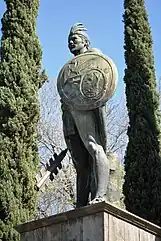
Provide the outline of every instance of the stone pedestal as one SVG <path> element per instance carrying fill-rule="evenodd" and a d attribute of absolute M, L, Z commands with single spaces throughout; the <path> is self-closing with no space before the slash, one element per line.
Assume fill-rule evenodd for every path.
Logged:
<path fill-rule="evenodd" d="M 103 202 L 97 204 L 88 206 L 52 216 L 46 218 L 33 221 L 17 226 L 17 230 L 21 235 L 21 241 L 161 241 L 161 228 L 124 210 L 116 207 L 108 203 Z"/>

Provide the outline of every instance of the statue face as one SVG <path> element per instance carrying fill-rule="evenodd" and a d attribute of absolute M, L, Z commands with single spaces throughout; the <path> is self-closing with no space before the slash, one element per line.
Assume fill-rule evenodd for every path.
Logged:
<path fill-rule="evenodd" d="M 79 34 L 74 34 L 70 36 L 69 37 L 68 42 L 68 46 L 70 50 L 70 52 L 74 54 L 75 55 L 79 54 L 85 51 L 82 50 L 85 49 L 85 45 L 86 45 L 85 39 L 78 35 Z"/>

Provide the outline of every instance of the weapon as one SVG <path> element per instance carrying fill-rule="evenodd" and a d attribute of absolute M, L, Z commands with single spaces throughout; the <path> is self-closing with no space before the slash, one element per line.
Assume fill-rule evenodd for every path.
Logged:
<path fill-rule="evenodd" d="M 62 167 L 61 161 L 63 160 L 66 155 L 66 154 L 68 150 L 69 149 L 67 149 L 63 150 L 58 156 L 55 152 L 54 155 L 54 161 L 53 158 L 50 158 L 49 161 L 49 165 L 47 162 L 46 167 L 46 169 L 44 174 L 41 178 L 37 183 L 35 188 L 36 188 L 37 191 L 41 190 L 40 189 L 49 177 L 51 181 L 54 179 L 54 175 L 53 174 L 57 175 L 58 174 L 58 170 L 57 168 L 61 169 Z"/>

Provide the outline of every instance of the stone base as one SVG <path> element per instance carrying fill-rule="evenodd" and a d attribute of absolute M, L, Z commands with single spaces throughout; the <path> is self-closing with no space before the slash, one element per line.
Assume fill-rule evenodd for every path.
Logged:
<path fill-rule="evenodd" d="M 161 228 L 124 210 L 116 207 L 108 203 L 103 202 L 96 204 L 77 209 L 56 215 L 52 216 L 46 218 L 33 221 L 17 226 L 17 230 L 21 235 L 21 241 L 161 241 Z"/>

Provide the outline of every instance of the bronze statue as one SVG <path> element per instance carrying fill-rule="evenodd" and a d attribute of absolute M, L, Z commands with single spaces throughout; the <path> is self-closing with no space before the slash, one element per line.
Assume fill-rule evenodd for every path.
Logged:
<path fill-rule="evenodd" d="M 57 81 L 58 91 L 60 95 L 62 104 L 62 115 L 64 135 L 67 146 L 71 154 L 72 158 L 77 174 L 77 202 L 76 207 L 84 206 L 88 204 L 106 200 L 106 195 L 109 177 L 109 163 L 106 154 L 106 124 L 105 103 L 113 94 L 116 88 L 117 76 L 117 71 L 115 66 L 111 60 L 103 55 L 99 50 L 90 48 L 90 41 L 83 24 L 74 24 L 70 31 L 68 39 L 68 46 L 71 52 L 75 57 L 66 64 L 60 72 Z"/>

